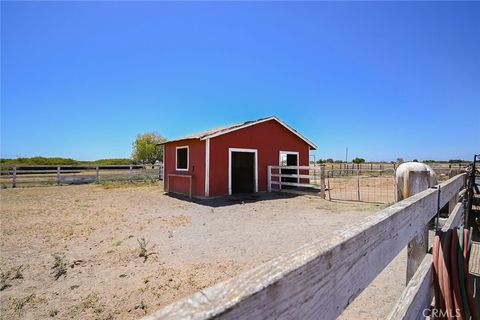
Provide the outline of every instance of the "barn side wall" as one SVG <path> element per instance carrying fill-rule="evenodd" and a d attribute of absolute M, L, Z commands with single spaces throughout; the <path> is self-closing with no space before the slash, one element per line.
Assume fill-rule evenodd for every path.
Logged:
<path fill-rule="evenodd" d="M 180 177 L 169 177 L 169 174 L 192 175 L 192 195 L 202 197 L 205 195 L 205 141 L 201 141 L 197 139 L 189 139 L 180 141 L 165 143 L 165 167 L 164 188 L 167 192 L 168 185 L 170 181 L 170 191 L 174 193 L 188 194 L 189 190 L 189 182 L 188 178 Z M 188 171 L 176 171 L 176 147 L 180 146 L 189 146 L 189 166 Z"/>
<path fill-rule="evenodd" d="M 279 151 L 295 151 L 299 152 L 299 165 L 305 166 L 309 165 L 309 145 L 297 136 L 277 122 L 273 120 L 261 123 L 216 137 L 210 139 L 210 165 L 209 196 L 217 196 L 228 195 L 228 160 L 229 148 L 240 148 L 257 149 L 258 157 L 258 191 L 267 191 L 267 165 L 279 165 Z"/>

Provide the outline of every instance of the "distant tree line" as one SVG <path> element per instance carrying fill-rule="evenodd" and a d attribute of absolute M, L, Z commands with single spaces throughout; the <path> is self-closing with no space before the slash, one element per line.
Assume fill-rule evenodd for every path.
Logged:
<path fill-rule="evenodd" d="M 53 157 L 47 157 L 37 156 L 35 157 L 21 157 L 13 159 L 5 158 L 0 158 L 0 164 L 3 165 L 61 165 L 82 165 L 86 164 L 107 165 L 128 165 L 134 163 L 131 159 L 126 158 L 122 158 L 102 159 L 91 161 L 85 161 L 77 160 L 69 158 Z"/>
<path fill-rule="evenodd" d="M 452 164 L 459 163 L 469 163 L 472 161 L 457 159 L 452 159 L 447 161 L 437 160 L 423 160 L 423 162 L 428 163 L 443 163 L 447 162 Z"/>
<path fill-rule="evenodd" d="M 158 161 L 163 161 L 163 148 L 160 144 L 166 140 L 164 137 L 157 133 L 153 132 L 149 132 L 138 135 L 132 145 L 132 153 L 131 158 L 114 158 L 100 159 L 92 161 L 83 161 L 70 158 L 54 157 L 44 157 L 40 156 L 30 157 L 19 157 L 14 159 L 6 158 L 0 158 L 0 165 L 6 166 L 15 165 L 88 165 L 119 165 L 142 164 L 149 164 L 153 165 Z"/>

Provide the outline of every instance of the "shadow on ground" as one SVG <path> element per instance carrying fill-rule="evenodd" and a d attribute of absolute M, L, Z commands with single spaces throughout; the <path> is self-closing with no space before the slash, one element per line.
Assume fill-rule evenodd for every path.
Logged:
<path fill-rule="evenodd" d="M 293 194 L 278 192 L 260 192 L 262 193 L 246 194 L 238 194 L 229 196 L 207 199 L 190 199 L 186 196 L 177 194 L 167 193 L 168 197 L 169 196 L 180 200 L 187 201 L 214 208 L 218 207 L 222 207 L 246 203 L 253 203 L 261 201 L 266 201 L 282 199 L 289 199 L 294 198 L 300 196 L 299 194 Z"/>

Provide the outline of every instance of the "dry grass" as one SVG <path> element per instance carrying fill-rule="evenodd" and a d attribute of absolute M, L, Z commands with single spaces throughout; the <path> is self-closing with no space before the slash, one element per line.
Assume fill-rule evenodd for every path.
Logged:
<path fill-rule="evenodd" d="M 6 286 L 0 296 L 0 319 L 44 318 L 107 319 L 136 319 L 169 303 L 238 274 L 274 257 L 295 249 L 307 242 L 321 239 L 370 214 L 382 206 L 371 204 L 330 202 L 314 197 L 303 196 L 299 197 L 275 196 L 268 200 L 247 202 L 237 201 L 223 203 L 217 202 L 208 204 L 185 201 L 166 196 L 157 184 L 106 189 L 100 185 L 26 188 L 0 190 L 2 204 L 0 216 L 0 242 L 2 257 L 0 264 Z M 141 238 L 148 239 L 141 245 L 136 241 Z M 149 259 L 138 259 L 141 252 Z"/>
<path fill-rule="evenodd" d="M 52 272 L 56 280 L 58 280 L 61 276 L 65 276 L 66 278 L 67 272 L 67 264 L 65 260 L 65 256 L 62 254 L 53 254 L 54 262 L 52 268 Z"/>

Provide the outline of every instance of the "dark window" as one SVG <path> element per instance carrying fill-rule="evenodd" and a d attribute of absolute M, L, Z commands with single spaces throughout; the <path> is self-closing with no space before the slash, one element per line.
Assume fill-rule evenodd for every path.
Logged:
<path fill-rule="evenodd" d="M 188 147 L 181 147 L 176 149 L 176 169 L 179 170 L 188 170 Z"/>

